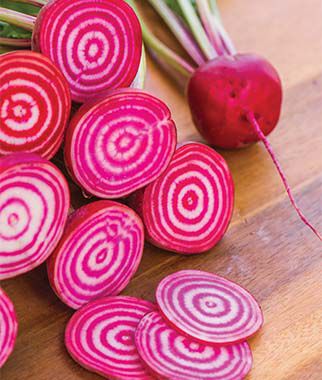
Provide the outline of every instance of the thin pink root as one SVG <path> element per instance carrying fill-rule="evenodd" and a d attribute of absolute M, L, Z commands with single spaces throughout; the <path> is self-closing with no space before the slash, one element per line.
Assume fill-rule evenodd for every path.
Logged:
<path fill-rule="evenodd" d="M 281 165 L 277 158 L 271 145 L 269 141 L 262 131 L 255 117 L 253 112 L 249 112 L 247 115 L 248 120 L 254 129 L 254 130 L 259 138 L 264 144 L 268 153 L 269 153 L 278 172 L 281 178 L 291 203 L 294 208 L 302 221 L 309 227 L 318 238 L 322 241 L 322 236 L 312 224 L 308 220 L 303 213 L 299 207 L 295 199 L 287 179 L 285 175 Z"/>

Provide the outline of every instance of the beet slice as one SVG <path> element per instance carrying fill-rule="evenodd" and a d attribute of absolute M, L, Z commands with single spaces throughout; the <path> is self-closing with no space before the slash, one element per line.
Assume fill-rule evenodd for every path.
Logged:
<path fill-rule="evenodd" d="M 56 66 L 46 57 L 38 53 L 27 51 L 15 51 L 0 56 L 0 155 L 7 155 L 16 152 L 29 152 L 36 153 L 47 159 L 52 158 L 61 145 L 65 128 L 70 114 L 71 102 L 69 86 L 66 80 Z"/>
<path fill-rule="evenodd" d="M 5 363 L 12 352 L 14 348 L 15 343 L 18 329 L 18 324 L 14 307 L 11 301 L 4 291 L 0 288 L 0 368 L 2 368 Z"/>
<path fill-rule="evenodd" d="M 146 314 L 156 310 L 156 306 L 149 302 L 132 297 L 104 297 L 89 304 L 76 312 L 68 323 L 65 334 L 65 343 L 68 351 L 75 361 L 88 370 L 109 378 L 115 379 L 132 380 L 151 380 L 155 378 L 143 362 L 140 357 L 135 346 L 135 331 L 140 321 Z"/>
<path fill-rule="evenodd" d="M 232 215 L 234 199 L 234 188 L 231 173 L 224 159 L 212 149 L 200 143 L 187 143 L 176 151 L 168 168 L 155 182 L 133 196 L 130 203 L 141 216 L 146 227 L 147 238 L 152 244 L 167 250 L 183 254 L 203 253 L 216 245 L 223 236 L 227 229 Z"/>
<path fill-rule="evenodd" d="M 177 380 L 242 380 L 252 368 L 252 357 L 250 349 L 246 342 L 228 346 L 212 346 L 198 342 L 190 338 L 180 334 L 169 326 L 158 312 L 152 312 L 144 317 L 141 321 L 136 331 L 135 339 L 137 348 L 142 358 L 155 372 L 168 379 Z"/>
<path fill-rule="evenodd" d="M 229 344 L 243 341 L 257 332 L 263 324 L 263 315 L 259 305 L 252 295 L 240 286 L 226 279 L 211 273 L 195 270 L 183 270 L 165 277 L 159 284 L 156 293 L 156 298 L 161 312 L 169 323 L 181 332 L 199 341 L 216 344 Z"/>
<path fill-rule="evenodd" d="M 65 158 L 66 164 L 76 182 L 88 192 L 101 198 L 113 199 L 123 197 L 155 180 L 167 167 L 175 150 L 176 142 L 176 130 L 168 107 L 160 100 L 144 92 L 133 89 L 117 90 L 103 99 L 91 105 L 85 104 L 74 116 L 67 130 L 65 149 Z"/>
<path fill-rule="evenodd" d="M 61 300 L 69 306 L 76 309 L 96 298 L 103 295 L 115 295 L 121 292 L 127 285 L 135 273 L 141 261 L 144 244 L 144 228 L 141 220 L 135 212 L 126 206 L 112 201 L 98 201 L 82 207 L 70 215 L 64 234 L 58 246 L 48 261 L 48 274 L 51 286 Z"/>
<path fill-rule="evenodd" d="M 60 68 L 70 85 L 73 100 L 82 103 L 91 99 L 97 98 L 105 94 L 107 90 L 123 87 L 128 87 L 133 81 L 138 71 L 141 57 L 142 45 L 142 36 L 140 24 L 132 8 L 124 0 L 76 0 L 67 2 L 66 0 L 53 0 L 43 7 L 37 19 L 33 36 L 33 48 L 40 51 L 51 59 Z"/>
<path fill-rule="evenodd" d="M 57 245 L 62 234 L 67 217 L 70 201 L 68 185 L 62 173 L 50 162 L 36 155 L 28 153 L 20 153 L 0 158 L 0 210 L 1 214 L 0 233 L 0 280 L 10 278 L 29 271 L 44 262 Z"/>

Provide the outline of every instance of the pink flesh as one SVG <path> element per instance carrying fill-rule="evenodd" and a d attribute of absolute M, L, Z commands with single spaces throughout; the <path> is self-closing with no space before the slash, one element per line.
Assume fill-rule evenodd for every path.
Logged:
<path fill-rule="evenodd" d="M 33 37 L 33 49 L 40 51 L 51 59 L 60 68 L 70 85 L 73 100 L 82 103 L 89 100 L 97 99 L 105 95 L 108 90 L 123 87 L 128 87 L 133 81 L 139 68 L 142 46 L 142 35 L 139 22 L 132 8 L 124 0 L 81 0 L 65 2 L 67 0 L 54 0 L 42 8 L 37 20 Z"/>
<path fill-rule="evenodd" d="M 11 278 L 31 270 L 45 261 L 57 245 L 62 234 L 67 217 L 70 202 L 68 185 L 61 172 L 50 162 L 36 155 L 27 153 L 19 153 L 0 158 L 0 211 L 1 215 L 0 234 L 0 280 Z"/>
<path fill-rule="evenodd" d="M 113 92 L 102 100 L 93 104 L 86 104 L 75 114 L 67 131 L 65 143 L 65 158 L 66 164 L 73 177 L 84 190 L 89 193 L 105 199 L 114 199 L 127 196 L 136 190 L 145 186 L 162 174 L 167 167 L 175 150 L 176 140 L 176 129 L 168 107 L 160 100 L 144 92 L 133 89 L 126 89 Z"/>
<path fill-rule="evenodd" d="M 146 314 L 156 310 L 156 306 L 150 302 L 131 297 L 108 297 L 102 298 L 87 305 L 75 313 L 69 322 L 66 329 L 65 336 L 65 343 L 68 350 L 73 359 L 88 370 L 109 378 L 127 380 L 151 380 L 155 379 L 154 375 L 141 360 L 135 346 L 134 335 L 137 327 L 140 321 Z"/>
<path fill-rule="evenodd" d="M 269 62 L 258 56 L 247 54 L 240 54 L 233 56 L 222 56 L 207 63 L 196 70 L 188 85 L 188 99 L 194 121 L 201 134 L 212 145 L 223 148 L 240 148 L 252 143 L 259 141 L 259 137 L 250 124 L 247 118 L 247 113 L 251 111 L 257 116 L 264 135 L 268 135 L 275 127 L 280 117 L 282 98 L 282 91 L 281 82 L 277 72 Z"/>
<path fill-rule="evenodd" d="M 233 210 L 234 196 L 233 181 L 228 167 L 224 159 L 212 149 L 200 143 L 188 143 L 177 150 L 167 170 L 153 183 L 133 196 L 130 203 L 142 217 L 146 228 L 147 239 L 153 244 L 167 250 L 185 254 L 203 253 L 217 244 L 227 230 Z"/>
<path fill-rule="evenodd" d="M 47 159 L 52 158 L 61 145 L 65 128 L 70 114 L 71 104 L 69 85 L 56 66 L 46 57 L 38 53 L 26 51 L 17 51 L 9 53 L 0 56 L 0 156 L 18 152 L 25 152 L 36 153 Z"/>
<path fill-rule="evenodd" d="M 70 215 L 66 228 L 58 246 L 48 261 L 48 276 L 52 287 L 60 299 L 70 307 L 77 309 L 94 299 L 104 295 L 116 295 L 124 289 L 134 275 L 141 261 L 144 243 L 144 229 L 140 218 L 129 208 L 119 203 L 108 201 L 98 201 L 82 207 Z"/>
<path fill-rule="evenodd" d="M 246 342 L 225 347 L 216 347 L 200 343 L 185 336 L 181 335 L 169 326 L 158 312 L 152 312 L 144 317 L 137 328 L 135 339 L 137 348 L 142 358 L 155 372 L 168 379 L 177 380 L 243 380 L 252 367 L 252 357 L 250 349 Z"/>
<path fill-rule="evenodd" d="M 14 349 L 17 333 L 18 328 L 18 324 L 13 304 L 4 291 L 0 287 L 0 370 Z"/>
<path fill-rule="evenodd" d="M 235 283 L 216 275 L 202 271 L 190 270 L 183 270 L 168 276 L 161 281 L 156 292 L 156 298 L 160 309 L 165 318 L 179 331 L 199 341 L 215 344 L 229 344 L 243 341 L 257 332 L 263 324 L 263 316 L 259 305 L 250 293 Z"/>

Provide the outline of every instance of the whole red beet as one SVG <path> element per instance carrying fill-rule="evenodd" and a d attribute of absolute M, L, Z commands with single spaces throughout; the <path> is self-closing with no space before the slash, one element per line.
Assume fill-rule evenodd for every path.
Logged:
<path fill-rule="evenodd" d="M 197 69 L 189 81 L 187 94 L 194 122 L 201 134 L 210 144 L 218 147 L 230 149 L 243 147 L 260 140 L 258 134 L 248 120 L 249 113 L 253 113 L 260 126 L 263 133 L 267 135 L 274 129 L 278 122 L 280 116 L 282 100 L 282 87 L 280 78 L 274 67 L 266 60 L 256 55 L 250 54 L 239 54 L 232 56 L 222 56 L 208 62 Z"/>

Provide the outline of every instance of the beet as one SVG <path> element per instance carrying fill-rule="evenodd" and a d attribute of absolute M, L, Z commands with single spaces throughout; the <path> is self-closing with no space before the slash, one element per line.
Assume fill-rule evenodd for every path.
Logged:
<path fill-rule="evenodd" d="M 75 181 L 87 192 L 101 198 L 113 199 L 127 196 L 133 192 L 149 184 L 162 174 L 167 167 L 175 150 L 176 142 L 176 129 L 168 107 L 160 100 L 142 91 L 131 89 L 124 89 L 113 92 L 97 103 L 82 106 L 71 121 L 66 133 L 65 154 L 66 165 Z"/>
<path fill-rule="evenodd" d="M 0 156 L 16 152 L 27 152 L 36 153 L 47 159 L 52 158 L 61 145 L 65 128 L 70 114 L 71 102 L 69 86 L 66 80 L 56 66 L 46 57 L 38 53 L 27 51 L 18 51 L 0 55 Z"/>
<path fill-rule="evenodd" d="M 50 162 L 34 154 L 21 153 L 0 158 L 0 208 L 1 212 L 0 235 L 0 280 L 11 278 L 23 273 L 27 272 L 43 263 L 53 251 L 62 235 L 67 216 L 70 203 L 68 185 L 61 172 Z"/>
<path fill-rule="evenodd" d="M 135 339 L 137 348 L 143 360 L 157 373 L 167 379 L 180 380 L 243 380 L 252 367 L 252 355 L 247 342 L 226 346 L 212 346 L 208 344 L 200 343 L 190 338 L 180 334 L 169 326 L 158 312 L 152 312 L 144 317 L 141 321 L 136 331 Z"/>
<path fill-rule="evenodd" d="M 98 201 L 82 207 L 70 215 L 63 235 L 58 246 L 48 261 L 48 275 L 52 288 L 61 300 L 72 308 L 77 309 L 92 300 L 101 296 L 115 295 L 121 292 L 127 285 L 135 273 L 141 261 L 144 243 L 144 229 L 140 218 L 128 207 L 118 203 L 109 201 Z"/>
<path fill-rule="evenodd" d="M 18 324 L 16 315 L 13 304 L 9 298 L 4 291 L 0 288 L 0 369 L 1 369 L 14 349 L 17 333 L 18 328 Z"/>
<path fill-rule="evenodd" d="M 140 24 L 132 8 L 124 0 L 76 0 L 68 2 L 64 0 L 53 0 L 42 8 L 37 19 L 33 36 L 33 48 L 40 51 L 51 59 L 60 68 L 70 85 L 73 100 L 82 103 L 88 100 L 102 96 L 111 89 L 129 86 L 135 78 L 140 64 L 142 45 L 142 40 Z"/>
<path fill-rule="evenodd" d="M 230 171 L 223 157 L 207 146 L 199 143 L 187 143 L 177 149 L 168 168 L 156 181 L 134 195 L 130 200 L 130 205 L 136 209 L 143 219 L 146 229 L 147 238 L 152 244 L 167 250 L 183 254 L 201 253 L 210 249 L 220 241 L 227 229 L 232 215 L 234 200 L 234 187 Z"/>
<path fill-rule="evenodd" d="M 182 333 L 202 342 L 217 344 L 229 344 L 241 342 L 253 335 L 260 329 L 263 323 L 263 315 L 258 303 L 250 293 L 235 283 L 214 274 L 196 270 L 183 270 L 167 276 L 159 283 L 156 293 L 156 297 L 160 310 L 168 322 Z"/>
<path fill-rule="evenodd" d="M 129 380 L 152 380 L 156 378 L 153 375 L 141 360 L 135 346 L 134 337 L 135 331 L 140 321 L 146 314 L 157 309 L 152 303 L 132 297 L 104 297 L 87 305 L 75 313 L 69 322 L 66 329 L 65 336 L 65 341 L 66 347 L 73 359 L 88 370 L 97 373 L 106 378 Z"/>
<path fill-rule="evenodd" d="M 207 63 L 197 69 L 189 81 L 187 95 L 194 122 L 203 137 L 212 145 L 223 148 L 240 148 L 261 140 L 248 119 L 248 113 L 252 112 L 256 117 L 265 136 L 272 132 L 279 120 L 282 101 L 282 90 L 280 78 L 274 67 L 266 60 L 258 56 L 249 54 L 240 54 L 232 56 L 222 56 Z"/>

